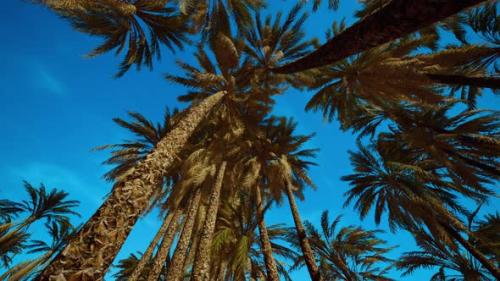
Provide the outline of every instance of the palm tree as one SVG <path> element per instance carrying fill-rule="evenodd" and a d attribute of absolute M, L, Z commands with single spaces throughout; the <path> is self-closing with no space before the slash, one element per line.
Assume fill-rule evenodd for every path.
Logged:
<path fill-rule="evenodd" d="M 143 65 L 152 68 L 154 57 L 160 58 L 161 45 L 165 45 L 172 51 L 183 46 L 188 40 L 186 35 L 188 30 L 186 19 L 176 12 L 175 7 L 166 3 L 169 1 L 156 1 L 138 0 L 128 1 L 114 0 L 85 1 L 35 0 L 49 7 L 71 23 L 75 29 L 85 33 L 103 38 L 104 42 L 87 55 L 91 57 L 116 49 L 116 53 L 122 53 L 126 48 L 126 53 L 120 65 L 120 69 L 115 77 L 120 77 L 128 71 L 131 66 L 136 65 L 138 69 Z"/>
<path fill-rule="evenodd" d="M 71 235 L 75 232 L 75 228 L 67 221 L 52 221 L 51 223 L 47 222 L 45 225 L 51 238 L 51 243 L 49 244 L 41 240 L 36 240 L 32 241 L 26 246 L 29 254 L 40 253 L 42 254 L 35 259 L 22 262 L 13 267 L 4 273 L 0 278 L 1 280 L 5 280 L 7 278 L 12 281 L 25 280 L 34 276 L 49 263 L 51 259 L 59 253 L 67 242 Z"/>
<path fill-rule="evenodd" d="M 236 25 L 239 28 L 249 25 L 252 12 L 264 7 L 266 0 L 230 0 L 226 1 L 218 0 L 205 0 L 201 1 L 193 0 L 178 0 L 179 4 L 179 10 L 185 15 L 190 15 L 192 21 L 194 32 L 202 31 L 202 36 L 212 39 L 214 35 L 217 35 L 223 25 L 227 25 L 229 20 L 233 20 Z"/>
<path fill-rule="evenodd" d="M 434 275 L 432 280 L 462 280 L 466 281 L 473 280 L 493 280 L 492 276 L 478 263 L 469 255 L 458 249 L 450 247 L 438 240 L 421 228 L 412 229 L 412 231 L 420 251 L 412 251 L 404 253 L 399 259 L 395 265 L 400 269 L 405 270 L 401 275 L 406 276 L 420 268 L 438 267 L 439 271 Z M 447 275 L 445 269 L 459 273 L 460 274 Z"/>
<path fill-rule="evenodd" d="M 176 158 L 198 125 L 210 112 L 213 107 L 219 103 L 226 93 L 222 91 L 212 95 L 185 112 L 182 119 L 178 122 L 176 127 L 172 130 L 157 144 L 156 148 L 124 176 L 122 180 L 116 183 L 110 195 L 99 209 L 73 238 L 65 249 L 40 276 L 41 279 L 62 274 L 67 277 L 77 278 L 76 274 L 84 273 L 88 278 L 97 279 L 102 277 L 121 247 L 139 217 L 148 207 L 156 185 L 169 170 L 175 162 Z M 95 249 L 99 249 L 97 254 Z"/>
<path fill-rule="evenodd" d="M 213 236 L 215 229 L 217 214 L 219 206 L 221 190 L 226 169 L 227 162 L 223 161 L 218 168 L 217 175 L 214 186 L 209 199 L 206 217 L 198 246 L 192 275 L 193 280 L 197 281 L 202 280 L 207 280 L 209 276 L 210 252 L 210 248 L 212 244 Z"/>
<path fill-rule="evenodd" d="M 235 195 L 224 200 L 220 209 L 212 247 L 213 251 L 212 255 L 216 265 L 220 265 L 225 264 L 227 270 L 224 272 L 220 266 L 221 272 L 217 280 L 223 279 L 228 280 L 243 280 L 247 274 L 252 278 L 257 279 L 264 274 L 266 270 L 262 264 L 262 259 L 260 242 L 260 238 L 256 231 L 257 226 L 261 218 L 255 216 L 257 206 L 251 194 L 246 194 L 242 191 L 237 191 Z M 276 255 L 285 259 L 289 259 L 293 260 L 297 255 L 294 251 L 279 243 L 284 240 L 287 229 L 280 225 L 272 225 L 266 228 L 272 250 Z M 277 270 L 285 280 L 291 280 L 281 262 L 277 264 Z"/>
<path fill-rule="evenodd" d="M 498 271 L 481 252 L 462 236 L 461 231 L 466 233 L 467 229 L 454 213 L 464 214 L 468 213 L 457 200 L 456 193 L 461 193 L 467 196 L 472 193 L 444 180 L 447 178 L 438 174 L 440 166 L 436 166 L 433 162 L 412 153 L 393 142 L 393 146 L 383 146 L 378 148 L 379 158 L 373 155 L 367 148 L 360 146 L 360 151 L 356 153 L 351 153 L 351 161 L 355 167 L 355 173 L 341 178 L 349 182 L 352 187 L 347 193 L 346 205 L 356 198 L 355 206 L 363 219 L 373 206 L 376 224 L 380 223 L 383 212 L 388 211 L 389 226 L 394 230 L 398 227 L 412 230 L 415 226 L 424 223 L 433 236 L 454 248 L 457 243 L 461 245 L 495 276 L 500 276 Z M 432 215 L 428 210 L 433 210 Z"/>
<path fill-rule="evenodd" d="M 2 230 L 3 234 L 0 237 L 0 245 L 10 245 L 14 247 L 14 245 L 19 245 L 25 235 L 22 234 L 28 227 L 37 221 L 45 219 L 48 223 L 52 222 L 63 223 L 68 221 L 68 215 L 79 215 L 78 213 L 72 210 L 80 204 L 77 200 L 66 200 L 69 194 L 61 190 L 53 189 L 49 192 L 47 191 L 46 186 L 42 184 L 37 188 L 24 180 L 24 187 L 29 196 L 29 200 L 23 200 L 20 204 L 16 204 L 16 209 L 19 208 L 28 215 L 21 221 L 17 223 L 7 223 L 2 225 Z M 3 251 L 2 256 L 5 254 Z"/>
<path fill-rule="evenodd" d="M 500 172 L 498 168 L 498 153 L 499 145 L 496 140 L 498 127 L 498 113 L 479 110 L 464 110 L 451 116 L 449 113 L 453 107 L 454 103 L 448 103 L 436 108 L 416 107 L 406 107 L 402 110 L 396 110 L 390 114 L 397 125 L 392 126 L 389 133 L 381 133 L 379 137 L 379 144 L 383 147 L 391 147 L 395 142 L 404 143 L 404 149 L 416 156 L 426 157 L 428 161 L 434 161 L 436 166 L 447 169 L 446 176 L 452 179 L 463 194 L 483 200 L 480 194 L 486 195 L 493 194 L 485 185 L 493 182 L 499 178 Z M 479 194 L 475 197 L 474 192 Z"/>
<path fill-rule="evenodd" d="M 286 192 L 289 203 L 297 230 L 301 243 L 303 253 L 307 260 L 307 264 L 310 275 L 313 280 L 319 280 L 317 269 L 312 252 L 306 237 L 295 200 L 294 193 L 301 197 L 304 185 L 314 186 L 312 182 L 307 175 L 306 169 L 311 163 L 301 158 L 314 157 L 316 149 L 300 149 L 312 136 L 294 136 L 296 125 L 292 120 L 270 118 L 262 123 L 255 131 L 250 131 L 248 146 L 248 151 L 242 161 L 249 171 L 248 175 L 243 185 L 254 189 L 257 195 L 257 205 L 262 206 L 264 201 L 259 200 L 261 188 L 267 189 L 271 199 L 281 202 L 283 191 Z M 261 229 L 262 237 L 265 238 L 264 228 L 261 224 Z M 258 209 L 259 218 L 264 213 Z M 264 247 L 267 241 L 263 241 Z"/>
<path fill-rule="evenodd" d="M 318 231 L 313 224 L 307 221 L 305 223 L 308 235 L 317 260 L 319 261 L 321 274 L 327 280 L 391 280 L 386 275 L 391 266 L 379 267 L 382 265 L 393 262 L 384 255 L 393 248 L 385 246 L 386 242 L 376 237 L 380 231 L 368 231 L 356 226 L 349 226 L 338 228 L 341 218 L 340 214 L 330 223 L 328 215 L 328 211 L 323 211 L 321 218 L 321 231 Z M 300 247 L 297 237 L 294 231 L 290 231 L 289 241 L 298 248 Z M 304 262 L 302 259 L 297 261 L 295 266 L 302 266 Z"/>
<path fill-rule="evenodd" d="M 478 92 L 477 88 L 488 84 L 486 64 L 499 56 L 494 48 L 473 45 L 447 49 L 431 54 L 411 54 L 433 40 L 431 36 L 421 38 L 409 38 L 381 46 L 311 73 L 316 81 L 309 85 L 313 89 L 319 89 L 306 106 L 307 110 L 321 110 L 325 118 L 331 121 L 335 118 L 339 120 L 343 129 L 352 128 L 367 133 L 373 133 L 373 125 L 361 117 L 371 119 L 376 126 L 386 119 L 391 117 L 386 115 L 391 106 L 396 106 L 403 103 L 434 105 L 446 98 L 442 94 L 446 87 L 467 86 L 477 90 L 470 92 L 475 94 L 467 97 L 467 103 L 473 104 Z M 335 27 L 332 33 L 337 33 L 341 27 Z M 446 80 L 453 76 L 454 81 Z M 361 122 L 365 126 L 358 126 Z M 497 87 L 494 83 L 491 87 Z"/>
<path fill-rule="evenodd" d="M 2 199 L 0 201 L 0 223 L 6 223 L 12 221 L 12 219 L 16 217 L 18 214 L 23 212 L 23 209 L 21 204 L 10 200 Z"/>
<path fill-rule="evenodd" d="M 296 61 L 274 69 L 273 71 L 279 73 L 293 73 L 334 63 L 350 56 L 391 41 L 398 38 L 405 36 L 429 25 L 444 19 L 474 5 L 484 2 L 484 0 L 470 0 L 457 2 L 452 0 L 434 1 L 427 1 L 411 2 L 403 0 L 393 0 L 388 3 L 329 41 L 315 51 Z"/>

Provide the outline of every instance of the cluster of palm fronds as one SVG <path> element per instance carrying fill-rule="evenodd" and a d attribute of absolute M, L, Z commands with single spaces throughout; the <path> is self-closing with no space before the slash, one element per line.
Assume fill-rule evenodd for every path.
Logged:
<path fill-rule="evenodd" d="M 0 252 L 1 262 L 0 267 L 5 269 L 4 273 L 0 276 L 0 280 L 28 280 L 34 276 L 50 262 L 64 247 L 70 237 L 76 230 L 70 222 L 70 215 L 79 215 L 75 210 L 80 203 L 75 200 L 67 200 L 68 193 L 56 189 L 48 190 L 42 183 L 38 188 L 24 181 L 24 187 L 29 196 L 27 200 L 19 202 L 8 200 L 0 200 Z M 51 242 L 31 238 L 30 228 L 43 220 Z M 16 257 L 23 255 L 27 258 L 29 254 L 36 254 L 37 257 L 20 262 L 13 263 Z"/>
<path fill-rule="evenodd" d="M 356 15 L 360 21 L 347 29 L 344 22 L 335 22 L 327 34 L 328 43 L 318 47 L 318 40 L 307 40 L 302 27 L 306 20 L 305 1 L 300 1 L 285 14 L 263 17 L 261 13 L 266 1 L 256 0 L 157 1 L 139 0 L 38 0 L 68 20 L 80 31 L 103 37 L 105 41 L 91 55 L 114 50 L 126 53 L 117 76 L 123 75 L 132 65 L 152 67 L 154 56 L 159 57 L 162 44 L 171 49 L 197 41 L 196 64 L 178 62 L 181 73 L 167 74 L 166 79 L 189 89 L 179 100 L 193 105 L 183 112 L 167 110 L 163 123 L 155 124 L 138 113 L 131 113 L 132 121 L 114 120 L 136 135 L 137 139 L 99 148 L 111 150 L 112 155 L 106 163 L 116 165 L 105 177 L 114 183 L 113 190 L 98 211 L 67 244 L 63 252 L 43 264 L 47 266 L 38 277 L 41 281 L 57 275 L 70 280 L 97 280 L 103 277 L 139 217 L 153 208 L 161 209 L 161 227 L 144 253 L 119 261 L 120 271 L 114 276 L 120 280 L 290 280 L 289 271 L 304 266 L 313 280 L 391 280 L 388 273 L 398 269 L 409 275 L 418 268 L 434 268 L 438 271 L 431 280 L 500 280 L 498 240 L 500 231 L 498 215 L 489 214 L 484 221 L 477 222 L 478 209 L 473 211 L 463 206 L 464 200 L 483 205 L 497 193 L 492 186 L 500 177 L 499 117 L 497 112 L 476 109 L 477 99 L 485 88 L 498 91 L 499 22 L 494 1 L 437 1 L 365 0 Z M 377 224 L 387 218 L 391 231 L 407 231 L 413 235 L 420 250 L 405 253 L 397 261 L 387 258 L 391 247 L 378 237 L 379 231 L 353 226 L 338 227 L 340 217 L 330 222 L 326 211 L 321 217 L 321 230 L 301 219 L 295 198 L 304 199 L 304 188 L 315 187 L 307 172 L 318 150 L 307 147 L 312 135 L 298 135 L 294 120 L 271 115 L 275 96 L 285 93 L 289 87 L 316 92 L 306 106 L 306 110 L 321 111 L 328 122 L 339 121 L 342 129 L 351 131 L 359 138 L 359 151 L 351 152 L 353 173 L 342 178 L 351 186 L 346 193 L 346 205 L 352 203 L 362 218 L 372 214 Z M 285 200 L 289 203 L 294 228 L 265 224 L 266 211 Z M 9 219 L 23 208 L 5 201 L 4 227 L 11 229 Z M 5 261 L 23 246 L 22 235 L 7 248 Z M 452 31 L 458 43 L 442 47 L 441 33 Z M 483 38 L 480 44 L 466 38 L 469 33 Z M 340 1 L 327 1 L 330 8 L 337 9 Z M 317 10 L 323 1 L 312 1 L 312 9 Z M 1 230 L 5 237 L 14 230 Z"/>

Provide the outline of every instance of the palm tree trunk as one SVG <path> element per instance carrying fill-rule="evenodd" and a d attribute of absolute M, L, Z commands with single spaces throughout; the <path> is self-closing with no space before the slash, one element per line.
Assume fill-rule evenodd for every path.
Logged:
<path fill-rule="evenodd" d="M 257 217 L 261 243 L 261 249 L 263 253 L 265 265 L 266 265 L 266 269 L 269 281 L 279 281 L 279 276 L 275 260 L 272 252 L 272 248 L 264 219 L 264 211 L 261 192 L 260 187 L 257 187 L 256 190 Z"/>
<path fill-rule="evenodd" d="M 457 240 L 463 247 L 483 265 L 497 280 L 500 280 L 500 269 L 496 267 L 493 263 L 478 250 L 467 240 L 463 238 L 461 234 L 451 227 L 444 223 L 440 224 L 446 229 L 450 236 Z"/>
<path fill-rule="evenodd" d="M 192 241 L 190 248 L 188 257 L 186 258 L 183 266 L 184 270 L 184 272 L 188 271 L 190 264 L 191 266 L 194 262 L 195 257 L 197 250 L 199 242 L 199 235 L 195 235 L 194 239 Z M 201 226 L 204 222 L 205 221 L 206 209 L 205 205 L 202 204 L 199 209 L 198 214 L 197 222 L 195 227 L 196 231 L 201 231 L 202 227 Z"/>
<path fill-rule="evenodd" d="M 304 258 L 312 281 L 318 281 L 322 280 L 321 276 L 315 261 L 314 254 L 310 245 L 303 225 L 299 214 L 298 207 L 296 204 L 294 195 L 292 189 L 292 185 L 288 179 L 285 184 L 290 207 L 294 221 L 302 252 L 303 252 Z"/>
<path fill-rule="evenodd" d="M 148 276 L 147 281 L 157 281 L 160 275 L 164 264 L 169 254 L 171 246 L 173 243 L 178 228 L 179 220 L 181 214 L 181 210 L 175 210 L 171 221 L 154 259 L 153 264 Z"/>
<path fill-rule="evenodd" d="M 417 1 L 401 0 L 392 0 L 382 8 L 358 22 L 337 36 L 332 39 L 315 51 L 296 61 L 272 70 L 277 73 L 293 73 L 334 63 L 345 58 L 412 33 L 422 28 L 437 22 L 455 14 L 462 10 L 485 1 L 486 0 L 421 0 Z"/>
<path fill-rule="evenodd" d="M 500 77 L 483 77 L 485 76 L 478 77 L 474 77 L 458 75 L 434 74 L 426 74 L 426 76 L 437 83 L 454 85 L 461 86 L 471 86 L 483 88 L 500 89 Z"/>
<path fill-rule="evenodd" d="M 171 263 L 170 262 L 167 278 L 167 280 L 171 281 L 175 281 L 179 280 L 183 277 L 184 271 L 184 262 L 186 258 L 187 250 L 191 239 L 197 212 L 199 208 L 201 197 L 201 191 L 199 188 L 195 193 L 193 198 L 187 215 L 184 224 L 183 229 L 178 242 Z"/>
<path fill-rule="evenodd" d="M 174 162 L 177 156 L 199 124 L 209 113 L 211 109 L 221 101 L 226 92 L 222 91 L 211 96 L 188 110 L 185 116 L 171 132 L 157 144 L 156 148 L 128 174 L 124 180 L 116 184 L 111 194 L 99 209 L 72 239 L 66 247 L 42 273 L 37 280 L 48 280 L 48 276 L 60 276 L 70 280 L 84 277 L 80 275 L 84 272 L 86 280 L 98 280 L 102 279 L 139 217 L 147 208 L 157 182 L 166 174 Z"/>
<path fill-rule="evenodd" d="M 164 237 L 167 230 L 172 220 L 173 215 L 173 211 L 167 215 L 162 224 L 159 230 L 145 252 L 142 256 L 139 262 L 130 276 L 128 281 L 137 281 L 144 268 L 150 259 L 156 246 L 159 242 L 162 237 Z"/>
<path fill-rule="evenodd" d="M 192 276 L 192 281 L 205 281 L 209 280 L 210 250 L 212 244 L 212 240 L 215 227 L 220 198 L 221 190 L 227 162 L 223 161 L 219 169 L 215 184 L 209 200 L 208 208 L 205 221 L 197 251 Z"/>

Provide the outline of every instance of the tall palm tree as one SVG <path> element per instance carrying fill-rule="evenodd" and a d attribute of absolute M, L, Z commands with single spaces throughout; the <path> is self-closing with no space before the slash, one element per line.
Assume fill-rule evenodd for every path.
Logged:
<path fill-rule="evenodd" d="M 257 226 L 261 218 L 255 216 L 257 206 L 251 195 L 243 192 L 237 192 L 234 196 L 225 199 L 221 207 L 214 236 L 213 245 L 213 252 L 214 258 L 217 264 L 227 263 L 227 271 L 221 276 L 227 276 L 224 280 L 243 280 L 247 274 L 252 278 L 257 279 L 259 275 L 264 276 L 265 269 L 262 263 L 260 240 L 259 236 L 256 231 Z M 266 227 L 269 237 L 273 253 L 282 258 L 293 260 L 297 255 L 294 251 L 288 248 L 279 242 L 284 240 L 287 229 L 279 225 L 270 225 L 272 226 Z M 285 280 L 291 280 L 281 262 L 279 262 L 277 270 Z"/>
<path fill-rule="evenodd" d="M 16 205 L 16 208 L 21 208 L 27 215 L 20 221 L 16 223 L 11 223 L 3 224 L 1 228 L 3 233 L 0 237 L 0 245 L 12 245 L 10 246 L 18 245 L 18 247 L 25 236 L 23 233 L 29 226 L 38 221 L 45 219 L 48 223 L 53 222 L 62 223 L 67 222 L 69 215 L 80 215 L 72 209 L 79 205 L 78 200 L 68 200 L 67 198 L 69 194 L 61 190 L 55 189 L 48 191 L 42 183 L 38 188 L 33 186 L 24 180 L 24 187 L 29 196 L 29 200 L 23 200 L 20 204 Z M 2 256 L 6 253 L 1 252 Z"/>
<path fill-rule="evenodd" d="M 443 243 L 428 233 L 422 228 L 416 228 L 411 231 L 415 237 L 419 250 L 415 251 L 405 252 L 396 263 L 396 267 L 405 271 L 401 275 L 406 276 L 420 268 L 438 267 L 439 271 L 435 273 L 432 280 L 462 280 L 466 281 L 473 280 L 494 280 L 487 270 L 486 270 L 469 255 L 460 249 L 452 248 Z M 448 269 L 459 274 L 445 274 Z"/>
<path fill-rule="evenodd" d="M 373 207 L 375 222 L 379 223 L 384 212 L 388 211 L 389 226 L 394 230 L 398 227 L 412 230 L 416 225 L 425 224 L 431 234 L 452 247 L 457 247 L 457 243 L 463 247 L 495 276 L 500 276 L 498 270 L 482 253 L 461 235 L 468 230 L 455 213 L 462 214 L 468 213 L 457 200 L 457 193 L 468 195 L 467 191 L 458 188 L 452 183 L 445 181 L 446 177 L 435 174 L 440 167 L 424 158 L 417 156 L 393 143 L 392 147 L 379 148 L 380 158 L 374 155 L 366 148 L 360 145 L 360 151 L 356 153 L 351 153 L 351 160 L 355 168 L 355 173 L 341 178 L 349 182 L 352 187 L 347 193 L 346 205 L 355 199 L 355 206 L 363 219 Z M 428 210 L 433 210 L 432 214 Z"/>
<path fill-rule="evenodd" d="M 368 231 L 356 226 L 348 226 L 339 228 L 341 216 L 337 216 L 330 224 L 328 211 L 324 211 L 321 216 L 321 231 L 318 231 L 314 225 L 307 221 L 305 223 L 308 235 L 316 257 L 319 262 L 321 272 L 326 280 L 393 280 L 386 275 L 391 266 L 389 264 L 393 262 L 384 255 L 393 248 L 385 246 L 386 242 L 378 238 L 377 235 L 381 231 Z M 290 240 L 297 248 L 300 247 L 297 237 L 294 231 L 290 231 Z M 303 260 L 298 260 L 295 266 L 302 266 L 304 262 Z"/>
<path fill-rule="evenodd" d="M 225 175 L 227 162 L 223 161 L 217 169 L 217 175 L 214 186 L 209 199 L 206 217 L 200 239 L 193 268 L 193 280 L 197 281 L 202 280 L 207 280 L 209 276 L 210 250 L 212 244 L 218 210 L 219 209 L 220 195 L 224 177 Z"/>
<path fill-rule="evenodd" d="M 306 170 L 311 163 L 302 158 L 314 157 L 316 149 L 302 149 L 302 147 L 312 136 L 293 135 L 297 124 L 291 120 L 270 118 L 262 123 L 255 131 L 250 131 L 250 135 L 247 149 L 249 149 L 242 161 L 250 172 L 245 180 L 244 186 L 254 188 L 258 199 L 261 192 L 260 188 L 267 189 L 271 199 L 281 202 L 283 191 L 287 196 L 297 230 L 301 239 L 302 251 L 307 260 L 307 264 L 310 275 L 313 280 L 319 280 L 318 272 L 311 249 L 306 237 L 295 200 L 295 193 L 302 198 L 302 189 L 306 184 L 314 186 L 308 176 Z M 261 205 L 264 203 L 258 201 L 257 204 Z"/>
<path fill-rule="evenodd" d="M 188 27 L 186 21 L 168 1 L 158 1 L 136 0 L 131 1 L 113 0 L 84 1 L 34 0 L 45 5 L 53 10 L 71 23 L 75 29 L 85 33 L 103 38 L 104 42 L 93 50 L 88 56 L 96 56 L 116 49 L 116 53 L 126 52 L 116 76 L 120 77 L 135 64 L 138 69 L 143 65 L 152 68 L 154 57 L 160 58 L 161 44 L 173 51 L 177 48 L 182 48 L 183 44 L 188 42 L 187 35 Z"/>
<path fill-rule="evenodd" d="M 306 105 L 306 110 L 321 110 L 325 118 L 331 121 L 335 118 L 339 120 L 343 129 L 364 130 L 369 133 L 373 132 L 368 122 L 360 122 L 363 126 L 359 127 L 355 121 L 365 116 L 372 119 L 376 125 L 389 117 L 386 113 L 391 106 L 408 103 L 433 105 L 445 99 L 443 94 L 445 87 L 468 86 L 474 89 L 484 86 L 489 78 L 483 77 L 488 73 L 485 63 L 499 56 L 494 48 L 473 45 L 446 49 L 432 54 L 413 54 L 417 50 L 425 45 L 432 37 L 404 39 L 375 48 L 312 73 L 315 80 L 309 87 L 319 90 Z M 475 103 L 475 95 L 467 97 L 467 103 L 471 104 Z M 454 77 L 455 81 L 448 81 L 449 77 Z M 484 79 L 479 86 L 475 82 Z M 377 120 L 376 110 L 380 112 Z M 470 75 L 480 75 L 480 77 Z"/>
<path fill-rule="evenodd" d="M 329 41 L 315 51 L 294 62 L 282 66 L 272 70 L 278 73 L 293 73 L 334 63 L 345 58 L 396 39 L 410 34 L 429 25 L 444 19 L 474 5 L 484 2 L 484 0 L 478 0 L 454 1 L 450 0 L 434 1 L 429 0 L 416 2 L 411 2 L 403 0 L 393 0 L 388 3 Z"/>
<path fill-rule="evenodd" d="M 60 252 L 76 229 L 67 221 L 54 221 L 45 223 L 46 228 L 51 239 L 50 244 L 42 240 L 33 240 L 25 247 L 30 250 L 26 253 L 30 254 L 34 254 L 41 253 L 37 258 L 19 263 L 4 273 L 0 278 L 2 280 L 12 280 L 10 281 L 27 280 L 34 276 L 49 263 L 52 258 Z"/>
<path fill-rule="evenodd" d="M 98 279 L 102 277 L 121 247 L 140 215 L 148 208 L 150 199 L 154 193 L 154 188 L 175 162 L 177 153 L 178 155 L 201 121 L 205 119 L 213 107 L 219 103 L 226 93 L 222 91 L 212 95 L 193 107 L 187 110 L 175 128 L 168 133 L 157 145 L 155 149 L 150 153 L 123 177 L 120 181 L 116 183 L 111 193 L 104 203 L 70 242 L 66 248 L 38 278 L 42 279 L 48 276 L 57 276 L 62 275 L 66 277 Z"/>

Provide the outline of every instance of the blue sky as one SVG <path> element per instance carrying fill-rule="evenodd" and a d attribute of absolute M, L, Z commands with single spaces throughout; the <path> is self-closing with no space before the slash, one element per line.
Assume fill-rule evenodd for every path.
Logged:
<path fill-rule="evenodd" d="M 116 143 L 131 136 L 111 122 L 113 117 L 126 117 L 126 111 L 138 111 L 153 120 L 160 120 L 165 106 L 182 108 L 186 105 L 177 103 L 176 97 L 184 93 L 185 89 L 167 82 L 161 77 L 165 73 L 178 71 L 174 63 L 176 59 L 192 61 L 191 51 L 179 52 L 174 55 L 165 50 L 161 63 L 157 63 L 154 71 L 144 70 L 140 72 L 133 70 L 120 79 L 112 79 L 120 60 L 111 54 L 89 59 L 84 57 L 100 40 L 74 31 L 67 23 L 42 7 L 30 4 L 26 1 L 6 1 L 0 11 L 3 23 L 0 27 L 1 44 L 0 50 L 0 126 L 2 133 L 0 140 L 0 198 L 18 200 L 25 197 L 21 180 L 28 180 L 33 184 L 44 183 L 49 187 L 56 187 L 68 191 L 72 197 L 81 201 L 79 221 L 83 222 L 96 210 L 111 187 L 101 176 L 110 168 L 100 164 L 109 156 L 104 152 L 91 152 L 92 148 L 103 144 Z M 359 224 L 368 229 L 376 228 L 370 217 L 361 222 L 351 208 L 343 209 L 343 194 L 348 186 L 338 179 L 352 170 L 348 160 L 348 150 L 355 148 L 355 136 L 339 131 L 338 125 L 325 123 L 320 114 L 304 113 L 304 106 L 312 93 L 290 91 L 278 98 L 275 114 L 293 117 L 299 122 L 298 131 L 305 134 L 316 132 L 310 146 L 322 149 L 316 161 L 320 166 L 311 169 L 311 176 L 319 189 L 306 192 L 306 201 L 300 202 L 299 207 L 304 219 L 317 223 L 323 210 L 328 209 L 331 217 L 344 213 L 343 225 Z M 338 20 L 345 16 L 351 22 L 351 15 L 357 2 L 350 0 L 342 2 L 340 11 L 332 12 L 325 9 L 311 17 L 306 24 L 305 31 L 322 39 L 324 33 L 333 19 Z M 120 253 L 119 258 L 145 248 L 159 226 L 155 212 L 140 221 Z M 402 231 L 394 235 L 389 233 L 382 235 L 392 245 L 400 246 L 390 254 L 394 257 L 413 246 L 411 236 Z M 266 218 L 267 223 L 293 223 L 289 210 L 285 205 L 271 210 Z M 479 104 L 491 109 L 499 109 L 499 100 L 488 94 Z M 424 280 L 429 277 L 429 272 L 417 271 L 413 276 L 402 278 L 397 274 L 392 276 L 398 280 Z M 270 11 L 275 11 L 279 8 L 287 8 L 289 1 L 271 1 Z M 308 280 L 306 272 L 302 270 L 292 274 L 294 280 Z M 491 211 L 498 210 L 498 199 L 485 209 Z M 43 235 L 36 231 L 41 227 L 34 227 L 35 235 Z M 380 228 L 387 229 L 383 223 Z"/>

